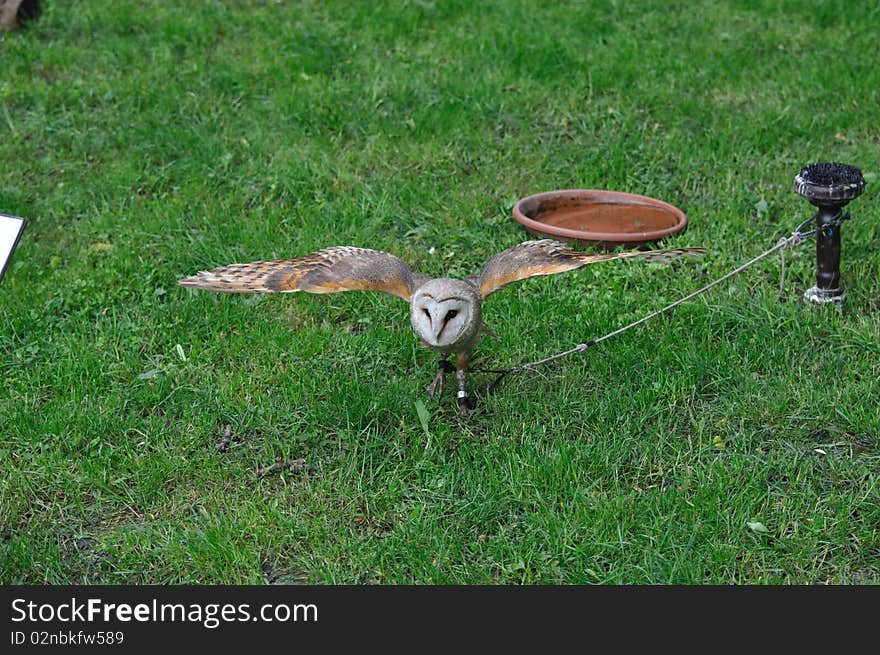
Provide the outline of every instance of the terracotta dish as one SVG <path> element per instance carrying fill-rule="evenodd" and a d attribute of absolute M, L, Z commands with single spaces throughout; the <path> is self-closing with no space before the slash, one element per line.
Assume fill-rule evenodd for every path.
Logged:
<path fill-rule="evenodd" d="M 562 241 L 593 245 L 601 248 L 636 247 L 682 232 L 687 225 L 687 217 L 680 209 L 668 203 L 645 196 L 613 191 L 576 189 L 552 191 L 529 196 L 518 201 L 513 208 L 514 218 L 533 234 Z"/>

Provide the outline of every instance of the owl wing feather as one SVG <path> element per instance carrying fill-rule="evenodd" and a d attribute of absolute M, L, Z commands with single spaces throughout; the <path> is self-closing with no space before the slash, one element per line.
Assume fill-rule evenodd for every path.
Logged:
<path fill-rule="evenodd" d="M 706 251 L 702 248 L 686 248 L 646 251 L 630 251 L 618 253 L 594 254 L 576 251 L 560 242 L 550 239 L 523 242 L 504 251 L 489 260 L 479 276 L 470 279 L 478 289 L 483 298 L 514 282 L 533 277 L 550 275 L 576 269 L 589 264 L 616 259 L 639 259 L 658 262 L 670 261 L 683 256 L 695 256 Z"/>
<path fill-rule="evenodd" d="M 224 266 L 179 280 L 179 284 L 186 287 L 233 293 L 288 292 L 302 291 L 319 294 L 358 290 L 379 291 L 409 301 L 414 289 L 414 276 L 408 265 L 397 257 L 385 252 L 349 246 L 337 246 L 324 249 L 300 258 L 262 261 Z"/>

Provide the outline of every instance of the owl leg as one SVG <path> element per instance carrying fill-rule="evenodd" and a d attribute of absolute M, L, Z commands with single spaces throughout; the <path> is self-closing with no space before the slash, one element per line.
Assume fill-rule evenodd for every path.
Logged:
<path fill-rule="evenodd" d="M 466 375 L 471 353 L 458 353 L 456 356 L 456 378 L 458 385 L 458 390 L 457 395 L 460 415 L 467 415 L 476 410 L 476 399 L 468 396 L 466 389 Z"/>
<path fill-rule="evenodd" d="M 445 377 L 446 374 L 452 372 L 454 369 L 451 363 L 445 359 L 449 355 L 441 354 L 438 367 L 438 370 L 433 382 L 426 387 L 427 394 L 432 400 L 441 396 L 444 387 Z"/>

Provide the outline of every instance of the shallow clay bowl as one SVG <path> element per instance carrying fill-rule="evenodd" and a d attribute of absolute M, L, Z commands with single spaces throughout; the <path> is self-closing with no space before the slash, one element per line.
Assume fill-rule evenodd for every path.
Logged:
<path fill-rule="evenodd" d="M 688 219 L 680 209 L 668 203 L 645 196 L 613 191 L 576 189 L 552 191 L 529 196 L 518 201 L 513 208 L 514 218 L 533 234 L 565 241 L 611 249 L 619 246 L 638 247 L 684 231 Z"/>

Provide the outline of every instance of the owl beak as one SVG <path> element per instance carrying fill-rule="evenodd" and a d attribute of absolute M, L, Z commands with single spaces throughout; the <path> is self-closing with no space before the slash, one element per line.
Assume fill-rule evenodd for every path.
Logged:
<path fill-rule="evenodd" d="M 442 330 L 443 326 L 436 327 L 436 323 L 435 321 L 433 326 L 432 324 L 433 331 L 432 338 L 432 345 L 439 346 L 440 333 Z"/>

